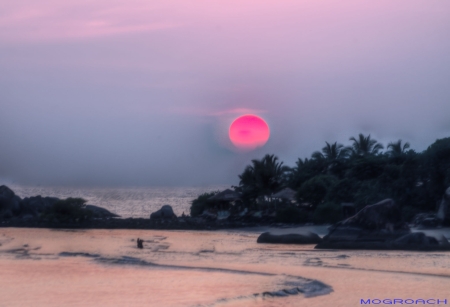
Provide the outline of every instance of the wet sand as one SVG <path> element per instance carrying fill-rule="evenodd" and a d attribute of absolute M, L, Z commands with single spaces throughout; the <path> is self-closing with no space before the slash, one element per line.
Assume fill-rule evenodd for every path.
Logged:
<path fill-rule="evenodd" d="M 135 230 L 64 230 L 1 228 L 0 233 L 0 306 L 361 306 L 360 299 L 446 299 L 450 305 L 450 252 L 435 252 L 314 250 L 314 245 L 279 245 L 257 244 L 256 239 L 262 229 L 254 229 L 212 232 Z M 263 293 L 292 288 L 294 284 L 302 289 L 306 289 L 304 293 L 282 297 L 272 297 Z M 136 249 L 137 237 L 144 239 L 144 249 Z M 319 288 L 308 293 L 312 281 L 318 281 Z M 300 229 L 282 229 L 278 232 L 292 232 Z M 438 232 L 448 235 L 449 229 L 442 229 Z"/>

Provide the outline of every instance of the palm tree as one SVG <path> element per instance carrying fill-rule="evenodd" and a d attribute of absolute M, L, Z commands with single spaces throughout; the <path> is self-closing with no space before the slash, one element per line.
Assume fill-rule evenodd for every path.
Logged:
<path fill-rule="evenodd" d="M 281 181 L 285 172 L 289 169 L 287 168 L 289 167 L 283 166 L 283 162 L 278 162 L 278 158 L 273 155 L 267 155 L 261 160 L 252 160 L 254 170 L 255 174 L 256 183 L 261 195 L 269 195 L 277 190 L 281 185 Z"/>
<path fill-rule="evenodd" d="M 406 151 L 409 147 L 410 149 L 410 145 L 407 141 L 402 147 L 402 141 L 401 139 L 396 142 L 392 142 L 388 144 L 387 148 L 389 149 L 388 152 L 391 157 L 397 157 L 401 156 L 406 153 Z"/>
<path fill-rule="evenodd" d="M 351 147 L 349 147 L 349 148 L 354 156 L 363 156 L 374 155 L 378 154 L 379 150 L 383 149 L 384 147 L 382 144 L 377 142 L 377 141 L 373 139 L 372 140 L 370 135 L 366 136 L 362 135 L 364 134 L 359 134 L 358 139 L 354 138 L 356 137 L 351 137 L 350 140 L 354 142 L 353 143 Z"/>
<path fill-rule="evenodd" d="M 348 148 L 346 148 L 341 144 L 337 144 L 337 142 L 330 144 L 326 141 L 326 146 L 322 148 L 322 152 L 317 151 L 312 154 L 312 158 L 324 164 L 324 172 L 331 172 L 332 170 L 338 163 L 343 162 L 348 155 Z"/>
<path fill-rule="evenodd" d="M 333 162 L 339 160 L 345 159 L 346 158 L 348 154 L 348 150 L 341 144 L 337 144 L 337 141 L 333 144 L 328 144 L 330 143 L 326 142 L 326 146 L 322 148 L 322 151 L 324 156 L 328 161 L 332 161 Z"/>
<path fill-rule="evenodd" d="M 285 174 L 290 168 L 286 166 L 283 166 L 283 162 L 278 162 L 278 158 L 276 156 L 267 154 L 262 160 L 252 160 L 252 165 L 247 166 L 243 173 L 239 175 L 240 181 L 239 185 L 242 192 L 245 193 L 252 198 L 256 196 L 267 196 L 277 191 L 281 186 Z"/>

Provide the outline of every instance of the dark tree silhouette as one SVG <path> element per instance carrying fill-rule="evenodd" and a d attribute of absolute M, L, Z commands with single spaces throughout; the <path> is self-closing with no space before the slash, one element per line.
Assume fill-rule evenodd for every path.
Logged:
<path fill-rule="evenodd" d="M 337 144 L 337 142 L 330 144 L 327 141 L 325 146 L 322 148 L 322 152 L 317 151 L 312 154 L 312 157 L 316 160 L 322 162 L 325 166 L 324 172 L 330 174 L 334 174 L 338 173 L 338 166 L 342 165 L 345 161 L 348 156 L 349 150 L 341 144 Z"/>
<path fill-rule="evenodd" d="M 402 141 L 401 139 L 396 142 L 390 142 L 387 147 L 388 149 L 387 153 L 392 157 L 397 157 L 401 156 L 407 152 L 407 148 L 408 150 L 410 147 L 410 145 L 407 141 L 406 143 L 402 145 Z"/>
<path fill-rule="evenodd" d="M 351 147 L 349 147 L 349 148 L 354 156 L 363 156 L 374 155 L 378 154 L 380 150 L 384 148 L 384 146 L 380 143 L 373 139 L 372 139 L 370 135 L 366 136 L 362 135 L 364 134 L 359 134 L 358 139 L 354 138 L 356 137 L 351 137 L 350 140 L 354 142 L 353 143 Z"/>
<path fill-rule="evenodd" d="M 283 166 L 283 162 L 278 162 L 278 158 L 274 155 L 266 155 L 262 160 L 252 160 L 252 165 L 247 166 L 243 173 L 239 177 L 240 181 L 239 186 L 240 191 L 244 194 L 244 197 L 251 198 L 255 198 L 259 196 L 268 196 L 277 191 L 282 187 L 284 175 L 290 168 Z"/>

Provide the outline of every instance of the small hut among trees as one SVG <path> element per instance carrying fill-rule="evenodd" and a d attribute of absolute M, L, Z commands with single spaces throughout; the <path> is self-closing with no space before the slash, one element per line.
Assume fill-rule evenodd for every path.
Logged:
<path fill-rule="evenodd" d="M 211 205 L 208 207 L 212 207 L 216 210 L 219 211 L 230 210 L 232 206 L 236 205 L 236 203 L 240 202 L 240 194 L 236 192 L 229 189 L 227 189 L 221 192 L 220 192 L 209 198 L 208 199 L 208 203 Z"/>
<path fill-rule="evenodd" d="M 278 202 L 280 204 L 292 205 L 296 203 L 296 192 L 290 188 L 288 187 L 272 195 L 272 197 L 271 197 L 274 202 Z"/>

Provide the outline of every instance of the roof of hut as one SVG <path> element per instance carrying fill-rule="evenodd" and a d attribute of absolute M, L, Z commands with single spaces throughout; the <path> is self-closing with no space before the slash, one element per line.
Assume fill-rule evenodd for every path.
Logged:
<path fill-rule="evenodd" d="M 296 192 L 293 190 L 289 188 L 284 188 L 284 189 L 275 194 L 272 195 L 273 198 L 279 198 L 283 199 L 294 200 Z"/>
<path fill-rule="evenodd" d="M 240 194 L 236 192 L 229 189 L 223 190 L 225 191 L 220 192 L 213 196 L 208 199 L 210 201 L 234 201 L 240 199 Z"/>

